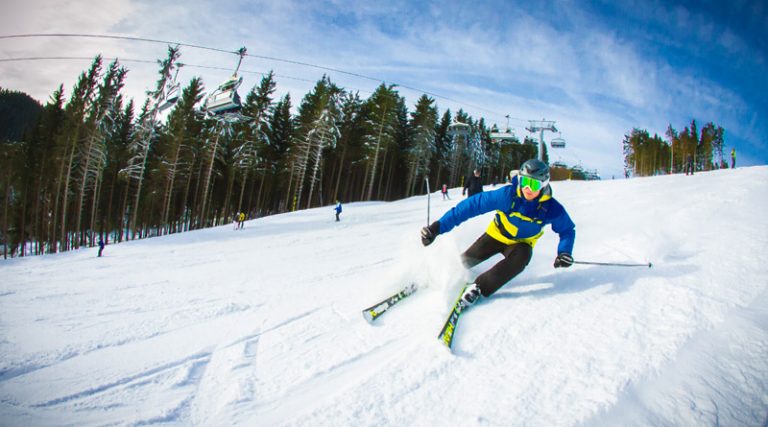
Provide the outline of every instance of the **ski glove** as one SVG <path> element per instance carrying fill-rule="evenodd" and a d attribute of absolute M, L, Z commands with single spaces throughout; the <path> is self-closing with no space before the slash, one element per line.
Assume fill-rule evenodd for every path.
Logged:
<path fill-rule="evenodd" d="M 566 268 L 571 266 L 574 262 L 573 258 L 570 254 L 566 253 L 560 253 L 556 258 L 554 264 L 554 268 L 558 268 L 561 267 Z"/>
<path fill-rule="evenodd" d="M 422 245 L 426 246 L 430 245 L 435 239 L 440 232 L 440 225 L 439 221 L 435 221 L 430 226 L 421 228 L 421 235 Z"/>

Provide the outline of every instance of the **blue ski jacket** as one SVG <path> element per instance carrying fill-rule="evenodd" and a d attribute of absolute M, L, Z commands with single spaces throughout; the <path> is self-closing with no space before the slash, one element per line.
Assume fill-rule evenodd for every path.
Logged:
<path fill-rule="evenodd" d="M 562 205 L 552 197 L 551 187 L 547 186 L 535 200 L 527 201 L 518 185 L 518 177 L 514 177 L 509 185 L 493 191 L 479 193 L 462 201 L 443 215 L 439 220 L 440 226 L 440 234 L 446 233 L 466 220 L 491 211 L 496 211 L 494 219 L 485 231 L 488 235 L 505 244 L 526 243 L 533 247 L 538 239 L 543 235 L 545 225 L 550 224 L 553 231 L 559 235 L 558 253 L 572 254 L 575 238 L 575 225 Z"/>

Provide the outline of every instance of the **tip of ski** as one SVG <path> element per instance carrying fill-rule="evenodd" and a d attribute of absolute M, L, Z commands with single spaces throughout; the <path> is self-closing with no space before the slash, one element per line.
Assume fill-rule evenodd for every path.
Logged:
<path fill-rule="evenodd" d="M 400 291 L 372 306 L 361 311 L 364 318 L 368 323 L 372 323 L 379 317 L 396 304 L 417 291 L 419 287 L 414 283 L 410 283 Z"/>

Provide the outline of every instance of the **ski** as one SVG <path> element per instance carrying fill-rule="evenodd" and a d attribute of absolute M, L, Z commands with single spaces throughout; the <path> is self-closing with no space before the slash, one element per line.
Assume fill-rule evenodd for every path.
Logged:
<path fill-rule="evenodd" d="M 407 297 L 416 292 L 417 288 L 416 284 L 412 283 L 407 286 L 397 293 L 370 307 L 363 310 L 362 313 L 364 318 L 370 323 L 371 323 L 383 314 L 393 306 Z"/>
<path fill-rule="evenodd" d="M 461 303 L 461 298 L 469 285 L 465 285 L 462 289 L 455 303 L 454 304 L 450 314 L 443 327 L 438 337 L 450 350 L 453 340 L 455 331 L 458 325 L 459 319 L 464 307 Z"/>

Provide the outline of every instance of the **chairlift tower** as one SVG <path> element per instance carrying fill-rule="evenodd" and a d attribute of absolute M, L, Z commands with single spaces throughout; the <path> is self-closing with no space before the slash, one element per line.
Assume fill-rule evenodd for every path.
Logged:
<path fill-rule="evenodd" d="M 452 138 L 454 145 L 451 164 L 452 163 L 449 181 L 451 186 L 458 184 L 459 179 L 459 162 L 462 151 L 458 145 L 462 143 L 466 144 L 470 131 L 470 126 L 467 124 L 454 119 L 453 123 L 448 126 L 447 133 Z M 462 180 L 461 185 L 463 185 L 463 177 L 460 179 Z"/>
<path fill-rule="evenodd" d="M 532 133 L 540 132 L 539 143 L 539 154 L 538 156 L 539 160 L 543 161 L 544 145 L 544 131 L 559 132 L 555 126 L 555 121 L 539 120 L 529 120 L 529 125 L 526 130 Z M 564 146 L 564 140 L 563 143 Z"/>

